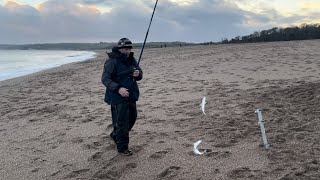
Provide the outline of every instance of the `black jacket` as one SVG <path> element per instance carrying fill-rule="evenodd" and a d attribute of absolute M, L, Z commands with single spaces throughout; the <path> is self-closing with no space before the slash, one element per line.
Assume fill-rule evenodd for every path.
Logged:
<path fill-rule="evenodd" d="M 102 82 L 106 88 L 105 98 L 105 102 L 109 104 L 114 105 L 124 102 L 137 102 L 140 94 L 137 82 L 142 79 L 142 75 L 143 73 L 141 69 L 137 64 L 136 60 L 133 56 L 133 52 L 131 52 L 129 57 L 128 57 L 120 52 L 117 47 L 114 47 L 111 53 L 108 53 L 109 59 L 105 62 L 104 66 L 104 70 L 102 76 Z M 129 89 L 129 97 L 122 97 L 117 91 L 122 87 Z M 139 76 L 135 78 L 132 77 L 132 75 L 134 68 L 140 70 Z"/>

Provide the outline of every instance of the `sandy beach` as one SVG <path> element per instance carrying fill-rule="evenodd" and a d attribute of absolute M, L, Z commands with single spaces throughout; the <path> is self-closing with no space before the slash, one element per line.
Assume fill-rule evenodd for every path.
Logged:
<path fill-rule="evenodd" d="M 138 120 L 130 134 L 130 147 L 133 151 L 133 156 L 125 157 L 118 155 L 114 142 L 108 137 L 112 129 L 110 107 L 103 101 L 105 89 L 100 80 L 106 56 L 105 51 L 99 51 L 97 57 L 83 62 L 72 63 L 30 75 L 0 82 L 0 179 L 7 180 L 108 179 L 134 180 L 171 179 L 201 180 L 218 179 L 320 179 L 320 40 L 306 41 L 276 42 L 248 44 L 196 46 L 146 49 L 141 64 L 145 76 L 139 83 L 141 95 L 138 105 Z M 258 108 L 262 109 L 270 149 L 266 150 L 261 146 L 262 142 L 260 130 L 255 112 Z M 194 155 L 192 144 L 201 139 L 200 150 L 206 152 L 201 155 Z M 201 112 L 200 105 L 202 97 L 206 97 L 205 115 Z M 136 58 L 140 51 L 136 48 Z"/>

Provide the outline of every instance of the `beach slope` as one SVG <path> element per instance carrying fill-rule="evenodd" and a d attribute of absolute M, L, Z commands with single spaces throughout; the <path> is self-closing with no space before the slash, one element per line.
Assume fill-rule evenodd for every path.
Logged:
<path fill-rule="evenodd" d="M 138 120 L 130 134 L 130 147 L 133 151 L 133 156 L 124 157 L 117 154 L 115 145 L 109 137 L 112 128 L 110 109 L 103 101 L 105 88 L 101 83 L 100 79 L 106 57 L 105 51 L 98 52 L 97 57 L 83 62 L 69 64 L 30 75 L 0 82 L 0 165 L 0 179 L 120 179 L 124 180 L 135 179 L 290 179 L 320 179 L 320 91 L 319 71 L 320 67 L 320 40 L 304 41 L 225 45 L 192 46 L 168 48 L 146 49 L 141 64 L 145 78 L 139 82 L 141 96 L 138 102 Z M 262 109 L 266 132 L 270 146 L 269 150 L 263 149 L 261 135 L 255 112 L 258 108 Z M 202 139 L 199 149 L 206 152 L 201 155 L 194 155 L 192 144 Z M 200 105 L 203 97 L 206 97 L 205 114 L 201 110 Z"/>

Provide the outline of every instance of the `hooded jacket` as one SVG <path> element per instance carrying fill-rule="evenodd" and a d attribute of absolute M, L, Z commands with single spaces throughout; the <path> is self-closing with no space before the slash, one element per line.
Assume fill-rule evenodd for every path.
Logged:
<path fill-rule="evenodd" d="M 114 105 L 125 102 L 134 102 L 138 101 L 140 93 L 138 86 L 137 81 L 141 80 L 143 73 L 141 69 L 138 65 L 137 62 L 133 56 L 134 54 L 132 51 L 128 57 L 119 51 L 118 47 L 113 47 L 111 53 L 107 53 L 109 58 L 105 61 L 102 77 L 102 82 L 106 88 L 105 99 L 104 97 L 105 102 L 110 105 Z M 117 91 L 122 87 L 128 89 L 129 97 L 122 97 Z M 132 74 L 134 69 L 138 69 L 140 72 L 138 77 L 134 78 L 133 79 Z"/>

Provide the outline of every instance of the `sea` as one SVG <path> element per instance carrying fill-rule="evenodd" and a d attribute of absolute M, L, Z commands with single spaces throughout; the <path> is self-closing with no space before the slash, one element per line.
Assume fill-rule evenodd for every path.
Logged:
<path fill-rule="evenodd" d="M 1 81 L 13 78 L 30 74 L 36 72 L 55 67 L 65 64 L 73 62 L 77 62 L 86 60 L 95 57 L 97 53 L 90 51 L 86 51 L 48 50 L 0 50 L 0 81 Z"/>

